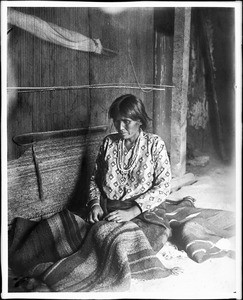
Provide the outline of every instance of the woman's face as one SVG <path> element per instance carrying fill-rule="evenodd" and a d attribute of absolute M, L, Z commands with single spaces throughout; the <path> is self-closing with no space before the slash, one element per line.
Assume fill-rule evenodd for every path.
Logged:
<path fill-rule="evenodd" d="M 133 120 L 130 118 L 124 116 L 118 115 L 113 121 L 116 129 L 120 135 L 123 139 L 130 139 L 131 141 L 136 139 L 138 137 L 140 129 L 141 123 L 141 121 L 139 120 Z"/>

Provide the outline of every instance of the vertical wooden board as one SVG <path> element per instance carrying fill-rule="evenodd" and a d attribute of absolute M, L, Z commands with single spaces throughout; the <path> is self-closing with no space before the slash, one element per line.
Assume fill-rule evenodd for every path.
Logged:
<path fill-rule="evenodd" d="M 173 54 L 173 35 L 165 35 L 164 33 L 156 32 L 155 37 L 155 84 L 162 85 L 168 85 L 172 86 L 172 76 Z M 153 117 L 154 121 L 153 123 L 154 127 L 154 132 L 162 137 L 164 140 L 168 149 L 170 148 L 170 141 L 171 137 L 170 133 L 171 127 L 171 98 L 172 88 L 168 87 L 169 88 L 165 88 L 165 91 L 154 91 L 154 113 Z"/>
<path fill-rule="evenodd" d="M 131 16 L 128 16 L 128 20 L 130 21 L 129 27 L 132 29 L 129 32 L 130 46 L 131 56 L 135 71 L 137 75 L 137 79 L 139 83 L 154 83 L 154 39 L 153 8 L 137 8 L 131 11 Z M 150 117 L 153 118 L 153 92 L 146 93 L 139 91 L 141 92 L 137 95 L 144 100 L 145 106 Z M 133 77 L 133 82 L 136 82 L 135 76 L 131 69 L 131 63 L 130 66 L 130 72 L 131 80 Z M 152 122 L 150 125 L 150 131 L 152 131 Z"/>
<path fill-rule="evenodd" d="M 90 18 L 90 29 L 92 38 L 100 38 L 103 47 L 119 52 L 117 56 L 104 56 L 90 55 L 90 84 L 113 83 L 121 84 L 126 83 L 135 83 L 137 82 L 133 72 L 132 64 L 133 64 L 139 83 L 153 83 L 153 13 L 152 9 L 135 8 L 127 10 L 121 14 L 115 15 L 106 14 L 97 8 L 90 8 L 89 12 Z M 107 124 L 109 121 L 107 115 L 108 110 L 110 105 L 116 97 L 126 93 L 131 93 L 141 98 L 144 102 L 149 115 L 152 116 L 152 105 L 153 93 L 145 93 L 140 90 L 124 88 L 120 89 L 111 88 L 113 89 L 99 89 L 91 90 L 91 125 L 98 125 Z M 132 62 L 129 60 L 129 50 Z"/>
<path fill-rule="evenodd" d="M 175 8 L 175 28 L 174 41 L 173 64 L 173 83 L 175 87 L 172 92 L 171 133 L 171 149 L 170 147 L 171 158 L 172 174 L 175 176 L 182 176 L 186 170 L 186 139 L 187 117 L 187 98 L 188 84 L 189 62 L 190 29 L 191 12 L 190 8 Z"/>

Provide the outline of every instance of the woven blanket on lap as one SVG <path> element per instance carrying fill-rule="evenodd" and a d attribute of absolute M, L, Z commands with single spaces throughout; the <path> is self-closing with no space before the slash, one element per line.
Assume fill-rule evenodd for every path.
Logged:
<path fill-rule="evenodd" d="M 88 291 L 122 291 L 129 288 L 131 278 L 145 279 L 162 278 L 170 275 L 171 271 L 165 267 L 156 256 L 148 240 L 138 225 L 133 222 L 120 223 L 101 221 L 90 227 L 83 219 L 75 215 L 67 210 L 65 210 L 47 219 L 40 222 L 35 222 L 19 218 L 16 219 L 15 228 L 13 231 L 13 235 L 10 239 L 9 256 L 9 265 L 15 272 L 24 276 L 40 278 L 48 286 L 51 291 L 69 292 Z"/>

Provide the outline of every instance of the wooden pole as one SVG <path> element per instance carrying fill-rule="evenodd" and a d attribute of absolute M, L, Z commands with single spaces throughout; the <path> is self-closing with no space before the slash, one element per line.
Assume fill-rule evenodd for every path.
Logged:
<path fill-rule="evenodd" d="M 155 37 L 155 84 L 161 85 L 166 85 L 171 84 L 172 80 L 172 74 L 173 52 L 173 35 L 166 35 L 162 32 L 156 32 Z M 170 138 L 171 110 L 171 92 L 174 87 L 170 85 L 171 88 L 167 88 L 162 92 L 154 91 L 153 118 L 153 131 L 157 134 L 162 137 L 165 142 L 168 153 L 170 148 Z"/>
<path fill-rule="evenodd" d="M 187 124 L 187 97 L 188 85 L 189 63 L 190 36 L 191 18 L 191 8 L 185 8 L 177 7 L 175 10 L 174 37 L 173 66 L 173 85 L 176 87 L 172 89 L 171 127 L 171 143 L 170 154 L 171 160 L 172 176 L 179 177 L 186 173 L 186 146 L 187 136 L 186 132 Z"/>

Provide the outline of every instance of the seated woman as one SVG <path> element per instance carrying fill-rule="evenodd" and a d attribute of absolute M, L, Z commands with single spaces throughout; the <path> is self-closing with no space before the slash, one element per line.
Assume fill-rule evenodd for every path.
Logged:
<path fill-rule="evenodd" d="M 90 181 L 89 196 L 87 203 L 88 211 L 86 221 L 79 216 L 66 209 L 59 213 L 39 222 L 35 222 L 19 218 L 13 231 L 9 249 L 9 265 L 16 273 L 29 278 L 37 278 L 51 291 L 67 292 L 108 291 L 119 291 L 129 289 L 131 278 L 146 280 L 180 274 L 181 268 L 168 269 L 161 263 L 156 254 L 170 237 L 175 239 L 194 261 L 202 262 L 209 258 L 227 255 L 233 256 L 231 252 L 219 247 L 220 240 L 233 235 L 234 214 L 226 211 L 196 208 L 192 197 L 186 197 L 177 202 L 169 201 L 171 174 L 169 158 L 163 140 L 157 135 L 145 132 L 149 118 L 142 102 L 133 95 L 127 94 L 116 99 L 112 104 L 109 110 L 109 116 L 113 120 L 117 133 L 110 134 L 104 138 L 98 154 L 94 171 Z M 34 291 L 41 291 L 41 286 L 34 287 Z"/>
<path fill-rule="evenodd" d="M 128 94 L 116 99 L 112 104 L 109 110 L 109 117 L 112 119 L 117 132 L 109 135 L 105 138 L 98 154 L 95 170 L 90 183 L 90 190 L 88 202 L 89 212 L 87 219 L 91 224 L 103 219 L 108 221 L 123 222 L 132 220 L 139 223 L 139 219 L 133 219 L 142 214 L 152 210 L 164 201 L 168 196 L 170 192 L 170 187 L 171 175 L 170 164 L 164 141 L 157 135 L 143 131 L 148 127 L 149 118 L 141 100 L 132 95 Z M 154 238 L 149 240 L 156 250 L 161 249 L 169 234 L 169 230 L 165 233 L 166 227 L 155 224 L 151 225 L 146 222 L 143 226 L 148 237 Z M 158 239 L 160 236 L 165 238 Z"/>
<path fill-rule="evenodd" d="M 109 110 L 109 116 L 113 121 L 117 133 L 108 135 L 104 140 L 98 155 L 95 170 L 90 183 L 90 190 L 88 202 L 89 212 L 87 220 L 93 224 L 101 220 L 120 222 L 133 221 L 142 229 L 149 241 L 154 251 L 159 251 L 172 234 L 178 244 L 185 249 L 190 257 L 197 262 L 201 262 L 211 257 L 219 257 L 225 255 L 233 256 L 232 251 L 227 251 L 218 247 L 221 243 L 215 244 L 222 238 L 228 238 L 234 234 L 233 213 L 210 209 L 194 208 L 194 198 L 188 196 L 178 202 L 169 201 L 171 175 L 170 164 L 164 141 L 158 135 L 146 132 L 149 119 L 142 101 L 130 94 L 119 96 L 112 104 Z"/>

